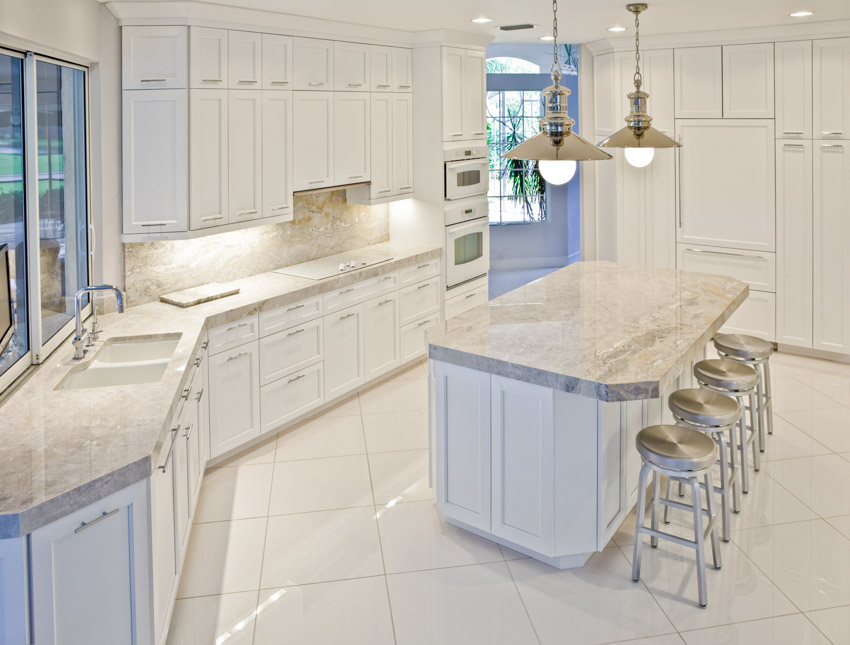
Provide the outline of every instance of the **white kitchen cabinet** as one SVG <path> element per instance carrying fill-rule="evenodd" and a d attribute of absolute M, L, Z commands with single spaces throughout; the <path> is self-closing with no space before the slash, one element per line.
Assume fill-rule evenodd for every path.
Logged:
<path fill-rule="evenodd" d="M 364 349 L 365 379 L 369 381 L 398 366 L 400 361 L 399 296 L 394 292 L 371 300 L 364 303 Z"/>
<path fill-rule="evenodd" d="M 262 34 L 253 32 L 229 30 L 228 35 L 228 76 L 230 89 L 243 89 L 256 90 L 261 88 L 262 76 Z"/>
<path fill-rule="evenodd" d="M 331 400 L 363 384 L 365 379 L 364 348 L 364 306 L 360 304 L 323 317 L 324 331 L 324 388 L 326 400 Z"/>
<path fill-rule="evenodd" d="M 228 223 L 228 91 L 223 89 L 190 90 L 189 123 L 190 134 L 189 177 L 190 198 L 189 203 L 189 225 L 192 230 L 221 225 Z"/>
<path fill-rule="evenodd" d="M 594 56 L 593 60 L 594 122 L 594 131 L 597 137 L 606 137 L 611 135 L 615 130 L 619 129 L 619 121 L 615 116 L 615 109 L 617 105 L 615 82 L 614 65 L 614 53 L 608 53 L 602 55 Z"/>
<path fill-rule="evenodd" d="M 776 166 L 777 250 L 776 254 L 777 274 L 776 304 L 777 342 L 804 347 L 812 347 L 813 299 L 812 193 L 812 141 L 776 141 Z"/>
<path fill-rule="evenodd" d="M 428 330 L 436 326 L 440 323 L 440 318 L 439 311 L 429 316 L 425 317 L 420 320 L 402 326 L 400 330 L 400 359 L 402 364 L 427 354 L 427 347 L 425 335 Z"/>
<path fill-rule="evenodd" d="M 262 214 L 263 204 L 262 194 L 263 182 L 262 164 L 263 158 L 263 125 L 262 106 L 263 92 L 258 90 L 229 91 L 228 122 L 228 162 L 229 194 L 228 223 L 242 222 L 260 218 Z"/>
<path fill-rule="evenodd" d="M 399 195 L 413 192 L 413 103 L 412 94 L 393 93 L 392 105 L 392 195 Z"/>
<path fill-rule="evenodd" d="M 487 132 L 486 115 L 486 53 L 482 50 L 466 50 L 464 65 L 464 94 L 463 121 L 464 139 L 486 139 Z"/>
<path fill-rule="evenodd" d="M 323 364 L 319 362 L 287 375 L 271 383 L 260 388 L 262 428 L 263 433 L 274 431 L 290 421 L 321 405 L 324 401 L 324 387 Z"/>
<path fill-rule="evenodd" d="M 211 356 L 248 343 L 257 339 L 259 335 L 258 329 L 259 325 L 259 320 L 257 315 L 252 315 L 240 320 L 236 322 L 221 325 L 210 330 L 208 335 L 209 339 L 209 352 Z"/>
<path fill-rule="evenodd" d="M 151 493 L 151 523 L 152 585 L 154 638 L 152 642 L 161 643 L 166 641 L 161 636 L 168 628 L 170 617 L 172 600 L 176 594 L 178 565 L 178 558 L 175 537 L 174 473 L 173 454 L 174 445 L 177 440 L 178 429 L 175 425 L 166 437 L 150 481 Z"/>
<path fill-rule="evenodd" d="M 259 313 L 259 334 L 262 338 L 312 320 L 322 317 L 322 297 L 320 295 L 305 300 L 268 310 L 264 310 Z"/>
<path fill-rule="evenodd" d="M 323 352 L 323 327 L 322 320 L 318 318 L 262 338 L 259 345 L 260 353 L 260 385 L 264 386 L 285 376 L 322 360 Z"/>
<path fill-rule="evenodd" d="M 486 85 L 485 55 L 483 51 L 449 47 L 442 47 L 442 124 L 444 141 L 453 141 L 486 138 L 486 119 L 485 115 Z"/>
<path fill-rule="evenodd" d="M 124 26 L 122 30 L 122 86 L 123 90 L 138 89 L 171 89 L 186 88 L 188 71 L 187 58 L 187 28 L 180 26 Z"/>
<path fill-rule="evenodd" d="M 0 645 L 14 645 L 18 643 L 26 643 L 29 622 L 28 581 L 28 557 L 26 537 L 0 539 Z"/>
<path fill-rule="evenodd" d="M 148 577 L 148 526 L 146 482 L 142 481 L 32 532 L 29 537 L 30 545 L 32 634 L 29 642 L 59 645 L 89 643 L 152 643 Z"/>
<path fill-rule="evenodd" d="M 334 95 L 326 92 L 293 92 L 293 139 L 294 191 L 327 187 L 334 185 L 334 152 L 335 148 L 334 129 Z"/>
<path fill-rule="evenodd" d="M 338 92 L 333 95 L 334 135 L 334 165 L 333 169 L 334 183 L 339 185 L 366 182 L 370 177 L 370 94 L 366 92 Z"/>
<path fill-rule="evenodd" d="M 262 34 L 262 88 L 268 90 L 292 90 L 293 45 L 291 36 L 272 34 Z"/>
<path fill-rule="evenodd" d="M 412 49 L 395 47 L 392 50 L 392 90 L 395 92 L 412 92 Z"/>
<path fill-rule="evenodd" d="M 680 243 L 766 251 L 775 251 L 775 144 L 773 123 L 766 119 L 706 119 L 680 120 L 676 124 L 678 137 L 683 146 L 679 151 L 679 224 L 678 239 Z"/>
<path fill-rule="evenodd" d="M 442 124 L 444 141 L 462 140 L 464 136 L 463 118 L 464 88 L 464 72 L 465 50 L 452 47 L 443 47 L 441 55 L 442 73 Z"/>
<path fill-rule="evenodd" d="M 663 50 L 648 50 L 641 53 L 641 71 L 643 79 L 642 90 L 649 94 L 648 110 L 652 117 L 652 127 L 672 137 L 674 132 L 674 86 L 673 75 L 674 57 L 672 48 Z M 625 125 L 625 118 L 629 113 L 629 103 L 628 94 L 634 91 L 635 56 L 633 52 L 619 52 L 614 55 L 615 74 L 617 83 L 613 93 L 613 124 L 607 128 L 616 131 Z M 600 71 L 600 80 L 603 84 L 598 93 L 605 93 L 606 88 Z M 610 97 L 599 96 L 600 100 L 612 101 Z"/>
<path fill-rule="evenodd" d="M 191 524 L 191 517 L 192 505 L 190 497 L 189 474 L 189 447 L 187 439 L 191 438 L 188 429 L 194 425 L 194 418 L 196 414 L 196 408 L 190 392 L 183 405 L 177 419 L 177 433 L 174 443 L 172 459 L 174 471 L 174 498 L 175 538 L 177 558 L 177 570 L 181 570 L 186 548 L 188 546 L 189 528 Z"/>
<path fill-rule="evenodd" d="M 720 46 L 707 47 L 681 48 L 674 49 L 675 93 L 675 115 L 677 119 L 718 118 L 723 117 L 723 104 L 722 51 Z"/>
<path fill-rule="evenodd" d="M 774 292 L 776 288 L 775 253 L 746 250 L 728 249 L 716 247 L 679 244 L 678 249 L 678 269 L 684 271 L 728 276 L 746 283 L 751 289 L 770 292 Z"/>
<path fill-rule="evenodd" d="M 774 118 L 774 47 L 772 42 L 740 45 L 726 45 L 722 47 L 723 63 L 723 118 Z"/>
<path fill-rule="evenodd" d="M 370 90 L 373 92 L 393 92 L 393 68 L 392 70 L 394 48 L 385 46 L 372 46 L 370 53 Z"/>
<path fill-rule="evenodd" d="M 334 41 L 321 39 L 294 37 L 293 42 L 293 89 L 300 90 L 318 90 L 331 91 L 334 87 L 334 60 L 333 51 Z"/>
<path fill-rule="evenodd" d="M 288 220 L 293 219 L 293 177 L 292 142 L 293 98 L 291 92 L 265 91 L 262 97 L 262 179 L 263 217 L 280 217 L 288 214 Z"/>
<path fill-rule="evenodd" d="M 224 29 L 191 26 L 189 30 L 189 88 L 228 88 L 228 31 Z"/>
<path fill-rule="evenodd" d="M 141 234 L 162 233 L 187 230 L 188 218 L 188 93 L 183 90 L 132 90 L 123 92 L 123 234 Z"/>
<path fill-rule="evenodd" d="M 812 139 L 812 106 L 813 102 L 812 85 L 812 41 L 775 42 L 775 115 L 776 137 L 788 139 Z"/>
<path fill-rule="evenodd" d="M 201 439 L 206 430 L 206 416 L 203 411 L 207 404 L 206 390 L 204 382 L 205 364 L 205 354 L 200 354 L 201 361 L 195 371 L 192 382 L 191 397 L 186 405 L 191 406 L 188 415 L 187 423 L 183 426 L 183 437 L 187 444 L 187 470 L 190 518 L 193 517 L 200 490 L 205 463 Z"/>
<path fill-rule="evenodd" d="M 597 503 L 597 551 L 604 549 L 629 512 L 631 505 L 628 501 L 627 484 L 628 453 L 634 449 L 634 444 L 626 446 L 627 427 L 623 422 L 623 407 L 621 403 L 597 401 L 597 441 L 596 488 L 598 492 Z"/>
<path fill-rule="evenodd" d="M 261 434 L 259 394 L 259 351 L 258 342 L 254 341 L 213 356 L 209 360 L 210 457 L 214 458 Z"/>
<path fill-rule="evenodd" d="M 850 139 L 850 38 L 813 40 L 813 138 L 829 138 Z"/>
<path fill-rule="evenodd" d="M 400 304 L 400 325 L 406 325 L 425 316 L 438 313 L 440 308 L 441 284 L 440 277 L 438 276 L 413 285 L 405 287 L 399 290 Z"/>
<path fill-rule="evenodd" d="M 488 302 L 488 295 L 489 287 L 486 275 L 480 281 L 476 280 L 472 282 L 473 288 L 467 290 L 460 293 L 456 293 L 456 289 L 465 289 L 468 285 L 466 284 L 450 291 L 451 297 L 445 299 L 444 308 L 445 319 L 448 320 Z"/>
<path fill-rule="evenodd" d="M 371 182 L 369 195 L 372 200 L 390 196 L 393 191 L 393 173 L 394 169 L 393 148 L 393 133 L 394 127 L 393 120 L 394 94 L 387 93 L 381 94 L 372 92 L 370 108 L 370 167 Z"/>
<path fill-rule="evenodd" d="M 368 91 L 370 87 L 370 46 L 365 44 L 333 41 L 333 74 L 334 82 L 333 89 L 337 91 L 358 92 Z"/>
<path fill-rule="evenodd" d="M 719 332 L 721 333 L 753 335 L 772 342 L 776 340 L 775 310 L 776 298 L 774 293 L 751 290 L 747 298 L 726 322 Z"/>
<path fill-rule="evenodd" d="M 850 143 L 822 141 L 815 141 L 814 145 L 813 200 L 813 254 L 814 258 L 813 281 L 814 286 L 813 303 L 813 345 L 815 349 L 850 354 L 850 179 Z"/>

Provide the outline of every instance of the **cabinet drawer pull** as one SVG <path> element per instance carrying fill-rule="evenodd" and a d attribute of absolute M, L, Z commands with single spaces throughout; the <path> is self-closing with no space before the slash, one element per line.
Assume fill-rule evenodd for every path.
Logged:
<path fill-rule="evenodd" d="M 305 305 L 304 303 L 300 303 L 300 304 L 287 308 L 287 312 L 293 311 L 304 307 Z"/>
<path fill-rule="evenodd" d="M 383 89 L 385 88 L 389 88 L 392 86 L 389 84 L 377 84 L 376 87 L 379 88 Z"/>
<path fill-rule="evenodd" d="M 356 316 L 357 314 L 353 312 L 351 312 L 340 317 L 339 320 L 344 320 L 353 316 Z"/>
<path fill-rule="evenodd" d="M 419 323 L 418 323 L 417 327 L 420 327 L 431 322 L 430 319 L 425 319 L 427 320 L 422 321 Z"/>
<path fill-rule="evenodd" d="M 393 280 L 395 276 L 394 276 L 391 275 L 380 278 L 378 281 L 379 283 L 388 280 Z"/>
<path fill-rule="evenodd" d="M 202 350 L 206 350 L 208 348 L 209 342 L 210 341 L 206 340 L 202 343 L 201 348 Z"/>
<path fill-rule="evenodd" d="M 202 359 L 201 357 L 197 357 L 193 362 L 193 363 L 195 367 L 199 367 L 202 361 Z"/>
<path fill-rule="evenodd" d="M 204 389 L 203 388 L 197 393 L 196 397 L 196 401 L 199 402 L 200 402 L 202 398 L 204 393 Z"/>
<path fill-rule="evenodd" d="M 482 131 L 479 132 L 473 132 L 473 135 L 483 135 L 486 133 Z"/>
<path fill-rule="evenodd" d="M 237 80 L 237 84 L 255 84 L 259 81 L 255 80 Z"/>
<path fill-rule="evenodd" d="M 256 214 L 259 212 L 255 209 L 250 209 L 249 210 L 237 211 L 236 214 L 239 217 L 247 215 Z"/>
<path fill-rule="evenodd" d="M 249 353 L 247 352 L 241 352 L 241 353 L 231 356 L 227 357 L 227 362 L 238 359 L 239 358 L 247 355 Z"/>
<path fill-rule="evenodd" d="M 143 83 L 161 82 L 165 82 L 168 80 L 164 78 L 151 78 L 149 79 L 140 79 L 140 82 Z"/>
<path fill-rule="evenodd" d="M 413 188 L 412 184 L 407 186 L 402 186 L 401 185 L 400 190 L 409 190 Z"/>
<path fill-rule="evenodd" d="M 793 131 L 785 130 L 784 129 L 783 134 L 790 135 L 802 135 L 805 133 L 802 131 Z"/>
<path fill-rule="evenodd" d="M 834 152 L 843 151 L 843 144 L 830 144 L 828 145 L 821 145 L 822 150 Z"/>
<path fill-rule="evenodd" d="M 228 332 L 245 326 L 249 325 L 249 322 L 246 321 L 229 327 L 225 330 Z"/>
<path fill-rule="evenodd" d="M 172 455 L 177 434 L 178 428 L 174 428 L 170 430 L 172 438 L 171 444 L 164 463 L 157 467 L 162 473 L 165 473 L 168 467 L 168 464 Z"/>
<path fill-rule="evenodd" d="M 413 86 L 409 85 L 399 85 L 398 87 L 401 89 L 409 89 Z"/>
<path fill-rule="evenodd" d="M 428 267 L 432 265 L 429 263 L 424 263 L 426 264 L 419 265 L 416 270 L 420 270 Z"/>
<path fill-rule="evenodd" d="M 189 387 L 184 389 L 182 394 L 180 398 L 183 400 L 188 400 L 189 397 L 191 393 L 192 387 L 193 386 L 189 386 Z"/>
<path fill-rule="evenodd" d="M 202 217 L 201 220 L 203 222 L 212 221 L 222 219 L 225 217 L 221 214 L 218 215 Z"/>
<path fill-rule="evenodd" d="M 325 82 L 308 82 L 307 85 L 310 86 L 321 86 L 325 85 Z"/>
<path fill-rule="evenodd" d="M 291 383 L 295 381 L 297 381 L 305 377 L 306 375 L 302 373 L 302 374 L 299 375 L 295 377 L 288 379 L 287 383 Z"/>
<path fill-rule="evenodd" d="M 426 283 L 426 284 L 419 285 L 416 290 L 420 290 L 428 287 L 432 285 L 430 283 Z"/>
<path fill-rule="evenodd" d="M 208 83 L 219 83 L 223 82 L 223 79 L 219 78 L 211 78 L 207 79 L 201 79 L 201 82 Z"/>
<path fill-rule="evenodd" d="M 194 424 L 189 424 L 191 425 L 187 426 L 184 432 L 184 437 L 188 440 L 190 437 L 194 428 Z"/>
<path fill-rule="evenodd" d="M 310 181 L 307 183 L 311 185 L 316 184 L 320 184 L 325 182 L 327 180 L 312 180 L 314 181 Z"/>
<path fill-rule="evenodd" d="M 744 254 L 740 253 L 726 252 L 717 251 L 700 249 L 692 248 L 687 248 L 686 250 L 691 252 L 711 254 L 712 255 L 718 255 L 762 260 L 763 258 L 757 256 Z"/>
<path fill-rule="evenodd" d="M 377 306 L 381 306 L 393 302 L 393 299 L 385 299 L 387 300 L 380 301 Z"/>
<path fill-rule="evenodd" d="M 287 337 L 290 337 L 296 335 L 305 331 L 305 328 L 300 328 L 300 329 L 287 333 Z"/>
<path fill-rule="evenodd" d="M 822 131 L 821 135 L 826 136 L 842 136 L 844 133 L 844 131 L 834 131 L 828 132 Z"/>
<path fill-rule="evenodd" d="M 280 206 L 275 206 L 270 208 L 270 211 L 274 212 L 287 209 L 289 208 L 289 205 L 278 205 Z"/>
<path fill-rule="evenodd" d="M 389 193 L 393 190 L 391 189 L 387 189 L 383 190 L 377 191 L 378 194 L 382 194 Z"/>
<path fill-rule="evenodd" d="M 362 87 L 363 85 L 364 84 L 356 83 L 348 83 L 347 86 L 352 88 L 355 87 Z"/>
<path fill-rule="evenodd" d="M 350 176 L 347 178 L 352 179 L 359 179 L 364 177 L 364 175 L 360 174 L 362 175 L 356 175 Z"/>
<path fill-rule="evenodd" d="M 101 515 L 94 519 L 88 522 L 83 521 L 80 526 L 75 529 L 74 532 L 76 534 L 100 521 L 117 513 L 121 509 L 117 508 L 113 510 L 108 512 L 104 511 Z"/>
<path fill-rule="evenodd" d="M 802 144 L 793 144 L 787 143 L 783 145 L 784 150 L 785 149 L 803 149 L 805 146 Z"/>
<path fill-rule="evenodd" d="M 164 226 L 168 224 L 170 222 L 161 221 L 163 222 L 158 222 L 142 223 L 141 226 L 143 227 Z"/>
<path fill-rule="evenodd" d="M 289 83 L 289 81 L 271 81 L 270 84 L 273 85 L 288 85 Z"/>
<path fill-rule="evenodd" d="M 465 297 L 465 299 L 468 299 L 479 295 L 475 292 L 468 294 Z"/>
<path fill-rule="evenodd" d="M 351 292 L 355 291 L 355 288 L 353 287 L 351 288 L 345 289 L 339 292 L 339 295 L 342 295 Z"/>
<path fill-rule="evenodd" d="M 454 137 L 464 136 L 463 135 L 463 133 L 449 133 L 449 136 Z"/>

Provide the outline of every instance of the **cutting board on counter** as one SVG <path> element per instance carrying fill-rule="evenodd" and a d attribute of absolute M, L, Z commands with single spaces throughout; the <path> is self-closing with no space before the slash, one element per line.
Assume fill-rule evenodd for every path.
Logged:
<path fill-rule="evenodd" d="M 160 295 L 160 300 L 166 303 L 185 308 L 239 293 L 240 289 L 231 285 L 220 283 L 212 283 L 162 295 Z"/>

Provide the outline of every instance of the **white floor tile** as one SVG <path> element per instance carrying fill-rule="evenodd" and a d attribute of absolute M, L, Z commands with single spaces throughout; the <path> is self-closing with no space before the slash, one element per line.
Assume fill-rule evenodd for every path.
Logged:
<path fill-rule="evenodd" d="M 321 412 L 314 416 L 319 417 L 332 417 L 356 415 L 361 413 L 359 397 L 356 393 L 350 397 Z"/>
<path fill-rule="evenodd" d="M 394 375 L 388 380 L 412 380 L 427 378 L 427 370 L 423 370 L 422 363 L 417 361 Z"/>
<path fill-rule="evenodd" d="M 275 463 L 268 515 L 278 515 L 374 505 L 366 454 L 350 456 Z"/>
<path fill-rule="evenodd" d="M 362 417 L 368 453 L 424 449 L 428 448 L 428 413 L 425 409 L 416 411 L 406 411 L 372 414 L 365 414 Z"/>
<path fill-rule="evenodd" d="M 437 511 L 435 503 L 431 501 L 405 503 L 379 509 L 378 527 L 380 531 L 384 561 L 387 573 L 395 573 L 499 561 L 504 560 L 497 544 L 446 523 Z"/>
<path fill-rule="evenodd" d="M 804 503 L 822 517 L 850 514 L 850 497 L 847 493 L 847 482 L 850 482 L 850 463 L 839 456 L 829 455 L 779 461 L 766 464 L 772 477 Z"/>
<path fill-rule="evenodd" d="M 565 643 L 565 634 L 569 634 L 570 642 L 594 644 L 668 634 L 675 630 L 647 589 L 641 584 L 636 585 L 631 578 L 631 568 L 617 547 L 594 554 L 582 568 L 561 571 L 532 559 L 512 561 L 508 565 L 535 629 L 543 645 Z"/>
<path fill-rule="evenodd" d="M 850 539 L 850 514 L 841 516 L 826 518 L 826 521 L 847 538 Z"/>
<path fill-rule="evenodd" d="M 499 544 L 500 551 L 502 552 L 503 558 L 507 561 L 525 559 L 529 557 L 525 555 L 508 547 Z"/>
<path fill-rule="evenodd" d="M 850 374 L 830 373 L 823 373 L 815 372 L 808 375 L 796 377 L 817 391 L 845 406 L 850 405 Z"/>
<path fill-rule="evenodd" d="M 828 409 L 787 412 L 781 415 L 789 422 L 830 450 L 837 452 L 850 451 L 850 409 L 842 407 L 833 407 Z"/>
<path fill-rule="evenodd" d="M 839 453 L 839 457 L 840 455 L 841 457 L 849 462 L 850 462 L 850 451 L 847 452 Z"/>
<path fill-rule="evenodd" d="M 379 575 L 384 573 L 381 556 L 377 527 L 373 507 L 361 508 L 270 517 L 263 561 L 261 587 L 267 589 L 295 585 Z"/>
<path fill-rule="evenodd" d="M 763 461 L 770 461 L 827 454 L 831 452 L 829 448 L 820 443 L 809 433 L 803 431 L 778 413 L 774 417 L 774 423 L 775 433 L 767 436 L 767 443 L 766 450 L 761 456 Z M 805 412 L 787 412 L 783 414 L 790 417 L 800 415 L 811 415 L 810 411 Z"/>
<path fill-rule="evenodd" d="M 768 619 L 742 623 L 683 633 L 682 635 L 688 645 L 754 645 L 760 643 L 775 645 L 829 645 L 829 641 L 802 613 Z"/>
<path fill-rule="evenodd" d="M 350 416 L 322 417 L 308 420 L 278 435 L 276 461 L 286 461 L 332 457 L 362 454 L 366 452 L 361 419 L 359 414 Z"/>
<path fill-rule="evenodd" d="M 809 386 L 794 377 L 777 377 L 772 379 L 773 390 L 772 394 L 774 411 L 779 413 L 806 410 L 831 408 L 835 407 L 835 401 L 823 394 L 814 390 Z"/>
<path fill-rule="evenodd" d="M 205 474 L 194 518 L 194 523 L 199 523 L 263 517 L 268 515 L 269 502 L 274 464 L 269 463 L 228 468 L 213 469 Z"/>
<path fill-rule="evenodd" d="M 379 506 L 394 501 L 395 503 L 402 502 L 434 499 L 434 490 L 428 486 L 428 472 L 429 462 L 427 449 L 396 452 L 376 453 L 368 455 L 375 504 Z"/>
<path fill-rule="evenodd" d="M 733 540 L 800 610 L 807 611 L 850 604 L 850 541 L 822 519 L 739 531 L 733 533 Z"/>
<path fill-rule="evenodd" d="M 393 412 L 427 410 L 427 379 L 415 379 L 411 380 L 390 380 L 372 387 L 360 393 L 360 402 L 361 410 L 364 415 Z"/>
<path fill-rule="evenodd" d="M 254 645 L 280 645 L 284 643 L 303 645 L 393 645 L 394 639 L 385 579 L 382 575 L 377 577 L 292 587 L 275 590 L 265 590 L 260 593 L 259 606 Z"/>
<path fill-rule="evenodd" d="M 398 645 L 529 645 L 539 643 L 504 561 L 496 563 L 401 574 L 387 576 L 392 611 Z"/>
<path fill-rule="evenodd" d="M 227 467 L 273 463 L 275 459 L 276 443 L 276 437 L 271 437 L 215 465 L 214 468 L 220 468 Z"/>
<path fill-rule="evenodd" d="M 817 517 L 813 511 L 780 485 L 766 473 L 760 473 L 755 477 L 751 472 L 750 491 L 747 495 L 741 495 L 741 513 L 731 513 L 731 530 L 748 528 L 813 519 Z"/>
<path fill-rule="evenodd" d="M 622 641 L 617 642 L 616 645 L 684 645 L 684 640 L 677 634 L 670 634 L 662 636 L 657 636 L 645 639 L 641 639 Z"/>
<path fill-rule="evenodd" d="M 227 645 L 251 645 L 253 635 L 258 591 L 246 592 L 176 600 L 166 645 L 211 645 L 215 643 L 227 643 Z"/>
<path fill-rule="evenodd" d="M 830 640 L 835 645 L 850 645 L 850 606 L 835 608 L 806 613 L 809 618 Z"/>
<path fill-rule="evenodd" d="M 178 598 L 212 595 L 255 590 L 259 589 L 260 573 L 267 518 L 200 524 L 193 526 L 178 592 Z"/>

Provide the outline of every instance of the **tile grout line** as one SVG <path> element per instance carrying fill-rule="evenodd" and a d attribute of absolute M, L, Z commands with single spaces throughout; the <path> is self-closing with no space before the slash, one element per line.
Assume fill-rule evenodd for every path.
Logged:
<path fill-rule="evenodd" d="M 517 584 L 512 572 L 509 564 L 500 548 L 500 552 L 502 555 L 504 564 L 508 572 L 527 617 L 531 626 L 536 639 L 539 644 L 543 643 L 537 631 L 536 627 Z"/>

